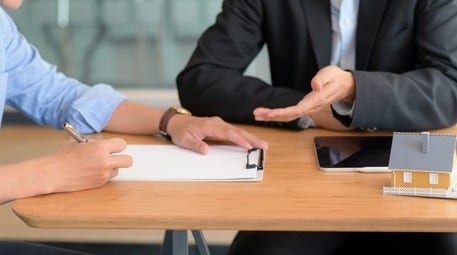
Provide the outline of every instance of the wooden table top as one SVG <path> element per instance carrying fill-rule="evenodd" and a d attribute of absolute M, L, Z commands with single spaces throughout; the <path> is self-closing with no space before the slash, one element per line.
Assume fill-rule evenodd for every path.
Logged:
<path fill-rule="evenodd" d="M 312 138 L 319 135 L 377 135 L 386 133 L 336 132 L 317 129 L 297 131 L 248 126 L 242 126 L 268 141 L 271 148 L 266 152 L 264 179 L 260 182 L 110 182 L 101 188 L 77 192 L 46 195 L 17 200 L 13 204 L 13 210 L 27 225 L 44 228 L 107 228 L 130 229 L 195 229 L 238 230 L 307 230 L 330 231 L 417 231 L 440 232 L 457 231 L 457 201 L 449 199 L 426 198 L 382 195 L 382 187 L 390 183 L 390 173 L 347 173 L 323 172 L 318 170 L 313 149 Z M 20 160 L 51 151 L 67 138 L 64 133 L 47 128 L 7 125 L 0 130 L 0 140 L 3 162 Z M 91 136 L 92 139 L 121 136 L 131 143 L 166 143 L 166 141 L 150 136 L 137 136 L 104 133 Z M 457 133 L 457 128 L 438 131 L 444 133 Z"/>

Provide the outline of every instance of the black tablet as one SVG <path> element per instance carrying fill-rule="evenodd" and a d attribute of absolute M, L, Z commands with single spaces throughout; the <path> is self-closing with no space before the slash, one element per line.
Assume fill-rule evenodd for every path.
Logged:
<path fill-rule="evenodd" d="M 390 171 L 388 168 L 389 159 L 392 140 L 392 136 L 322 136 L 314 138 L 315 152 L 319 169 L 326 171 L 348 171 L 371 172 L 386 172 Z"/>

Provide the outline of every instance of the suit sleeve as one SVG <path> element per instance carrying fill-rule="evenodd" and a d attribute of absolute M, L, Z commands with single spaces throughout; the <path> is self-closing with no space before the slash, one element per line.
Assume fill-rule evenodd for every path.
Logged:
<path fill-rule="evenodd" d="M 264 44 L 262 4 L 260 0 L 224 0 L 222 10 L 218 16 L 215 24 L 208 28 L 199 39 L 197 46 L 186 67 L 177 77 L 177 85 L 181 104 L 191 110 L 193 114 L 200 116 L 211 116 L 216 115 L 221 117 L 226 121 L 249 124 L 261 124 L 297 128 L 297 121 L 286 123 L 259 123 L 254 120 L 253 111 L 256 107 L 262 106 L 275 108 L 293 105 L 300 101 L 305 93 L 290 89 L 278 87 L 274 87 L 258 78 L 246 76 L 243 73 L 262 48 Z"/>
<path fill-rule="evenodd" d="M 356 86 L 356 99 L 351 126 L 362 128 L 372 128 L 385 130 L 414 131 L 444 128 L 454 125 L 457 121 L 457 39 L 456 35 L 457 19 L 457 6 L 454 1 L 446 0 L 440 1 L 433 0 L 429 1 L 418 1 L 415 11 L 415 39 L 412 45 L 415 49 L 414 69 L 403 73 L 399 73 L 364 71 L 354 71 Z"/>

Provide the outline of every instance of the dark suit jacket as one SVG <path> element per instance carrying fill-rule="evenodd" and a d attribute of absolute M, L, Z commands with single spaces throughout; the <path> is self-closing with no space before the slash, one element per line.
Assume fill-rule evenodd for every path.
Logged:
<path fill-rule="evenodd" d="M 329 64 L 331 53 L 331 23 L 329 7 L 329 0 L 224 0 L 222 12 L 218 15 L 216 23 L 207 29 L 198 41 L 198 45 L 186 67 L 176 79 L 181 103 L 195 114 L 204 116 L 217 115 L 230 122 L 255 123 L 252 112 L 257 106 L 280 107 L 294 105 L 311 90 L 310 81 L 319 69 Z M 360 0 L 356 44 L 356 69 L 354 73 L 356 85 L 356 100 L 351 126 L 361 128 L 374 128 L 388 130 L 422 130 L 446 127 L 455 124 L 457 119 L 457 2 L 450 0 Z M 272 85 L 256 78 L 244 76 L 243 72 L 266 43 L 270 59 Z M 295 128 L 295 122 L 281 124 Z"/>

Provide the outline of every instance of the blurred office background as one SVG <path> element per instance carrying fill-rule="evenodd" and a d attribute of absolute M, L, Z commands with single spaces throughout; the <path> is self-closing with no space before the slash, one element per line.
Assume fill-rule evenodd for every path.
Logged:
<path fill-rule="evenodd" d="M 108 83 L 129 93 L 139 100 L 154 104 L 153 100 L 162 100 L 156 104 L 168 105 L 167 100 L 177 100 L 174 93 L 157 93 L 157 91 L 175 91 L 175 76 L 186 64 L 196 44 L 198 38 L 205 29 L 215 21 L 215 17 L 221 10 L 222 0 L 27 0 L 19 10 L 9 12 L 22 32 L 40 51 L 43 57 L 51 63 L 57 65 L 62 72 L 90 84 L 102 82 Z M 250 75 L 257 76 L 268 81 L 269 77 L 268 62 L 265 49 L 247 70 Z M 155 96 L 151 90 L 156 90 Z"/>
<path fill-rule="evenodd" d="M 101 82 L 110 84 L 118 88 L 134 100 L 149 104 L 166 107 L 177 102 L 175 78 L 185 65 L 191 54 L 201 33 L 215 21 L 215 17 L 221 11 L 222 0 L 26 0 L 21 8 L 13 11 L 7 10 L 27 39 L 38 48 L 44 59 L 57 66 L 59 70 L 90 85 Z M 0 206 L 0 240 L 20 240 L 44 242 L 55 242 L 60 245 L 80 248 L 89 251 L 97 250 L 99 254 L 155 254 L 163 235 L 163 230 L 109 230 L 95 229 L 91 230 L 75 229 L 36 229 L 28 227 L 11 212 L 10 204 Z M 204 231 L 214 255 L 222 254 L 237 231 L 214 231 Z M 269 67 L 266 53 L 264 49 L 247 70 L 249 74 L 269 81 Z M 23 121 L 22 117 L 17 119 L 15 111 L 5 114 L 4 123 Z"/>

